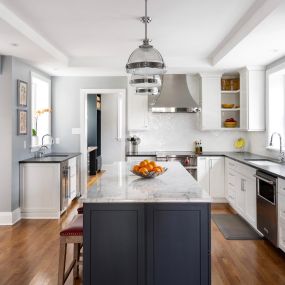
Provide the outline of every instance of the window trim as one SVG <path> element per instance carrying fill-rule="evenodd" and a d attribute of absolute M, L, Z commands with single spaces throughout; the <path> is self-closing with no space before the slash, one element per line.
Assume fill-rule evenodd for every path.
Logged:
<path fill-rule="evenodd" d="M 285 58 L 278 63 L 277 61 L 275 65 L 274 62 L 266 71 L 266 136 L 265 149 L 274 152 L 279 153 L 279 146 L 271 146 L 269 145 L 271 134 L 270 132 L 269 134 L 269 77 L 274 74 L 280 72 L 284 73 L 284 78 L 285 76 Z M 282 137 L 283 142 L 283 146 L 281 147 L 285 148 L 285 138 Z"/>
<path fill-rule="evenodd" d="M 32 91 L 33 78 L 36 78 L 44 81 L 48 83 L 49 89 L 49 104 L 51 109 L 52 100 L 51 95 L 51 79 L 39 73 L 32 71 L 31 70 L 30 77 L 31 87 L 30 85 L 31 102 L 30 100 L 31 108 L 30 106 L 31 112 L 30 117 L 31 121 L 30 125 L 31 131 L 30 129 L 31 147 L 31 152 L 34 152 L 38 150 L 41 146 L 41 141 L 39 145 L 35 146 L 32 145 L 32 131 L 33 115 L 32 96 L 33 96 Z M 50 116 L 49 125 L 50 131 L 52 135 L 52 116 Z M 51 146 L 51 144 L 50 144 L 46 144 L 44 145 Z"/>

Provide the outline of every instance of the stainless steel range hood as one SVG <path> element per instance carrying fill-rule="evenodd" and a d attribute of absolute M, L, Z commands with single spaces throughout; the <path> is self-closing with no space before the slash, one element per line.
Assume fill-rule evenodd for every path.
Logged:
<path fill-rule="evenodd" d="M 154 106 L 150 107 L 152 112 L 157 113 L 196 113 L 200 111 L 200 108 L 191 95 L 189 91 L 187 83 L 185 74 L 167 74 L 163 76 L 163 83 L 162 87 L 161 94 Z"/>

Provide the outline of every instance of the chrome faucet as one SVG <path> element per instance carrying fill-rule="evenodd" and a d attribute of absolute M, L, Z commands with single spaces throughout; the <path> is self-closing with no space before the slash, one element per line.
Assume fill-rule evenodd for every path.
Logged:
<path fill-rule="evenodd" d="M 269 146 L 272 146 L 273 144 L 273 139 L 274 135 L 278 135 L 279 136 L 280 150 L 279 149 L 280 155 L 280 160 L 281 162 L 285 162 L 285 154 L 282 149 L 282 137 L 280 133 L 275 132 L 273 133 L 272 133 Z"/>
<path fill-rule="evenodd" d="M 51 138 L 52 142 L 53 145 L 54 140 L 52 136 L 49 134 L 45 134 L 44 136 L 43 134 L 42 141 L 42 147 L 44 144 L 44 138 L 49 136 Z"/>
<path fill-rule="evenodd" d="M 36 151 L 35 156 L 37 158 L 42 158 L 45 153 L 45 150 L 44 149 L 48 150 L 48 147 L 46 145 L 42 145 L 39 149 L 39 150 Z"/>

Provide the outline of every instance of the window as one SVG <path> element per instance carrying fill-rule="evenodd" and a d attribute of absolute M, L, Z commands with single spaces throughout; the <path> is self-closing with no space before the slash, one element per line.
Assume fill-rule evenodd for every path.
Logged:
<path fill-rule="evenodd" d="M 268 140 L 266 145 L 269 146 L 269 143 L 272 133 L 276 132 L 281 134 L 283 141 L 284 145 L 285 133 L 285 79 L 284 70 L 280 70 L 282 71 L 275 72 L 268 75 L 268 105 L 267 128 L 267 136 Z M 279 149 L 279 142 L 277 137 L 273 139 L 273 149 Z"/>
<path fill-rule="evenodd" d="M 31 91 L 32 103 L 31 101 L 32 107 L 32 118 L 31 122 L 32 138 L 32 147 L 35 147 L 41 145 L 41 141 L 42 137 L 46 134 L 51 134 L 51 111 L 52 113 L 51 106 L 51 83 L 50 79 L 44 77 L 38 74 L 32 73 L 31 77 L 32 87 Z M 45 144 L 49 144 L 48 137 L 46 142 L 45 140 Z"/>

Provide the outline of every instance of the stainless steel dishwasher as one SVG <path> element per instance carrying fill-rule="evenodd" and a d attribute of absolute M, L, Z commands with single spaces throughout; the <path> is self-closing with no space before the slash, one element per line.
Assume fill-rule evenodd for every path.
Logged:
<path fill-rule="evenodd" d="M 61 181 L 60 194 L 60 209 L 61 215 L 67 208 L 68 204 L 68 200 L 70 196 L 70 169 L 69 165 L 68 160 L 67 160 L 60 163 L 60 177 Z"/>
<path fill-rule="evenodd" d="M 259 231 L 263 234 L 265 238 L 272 242 L 277 247 L 278 239 L 278 223 L 277 200 L 277 177 L 268 174 L 258 170 L 255 175 L 256 179 L 257 189 L 257 227 Z"/>

